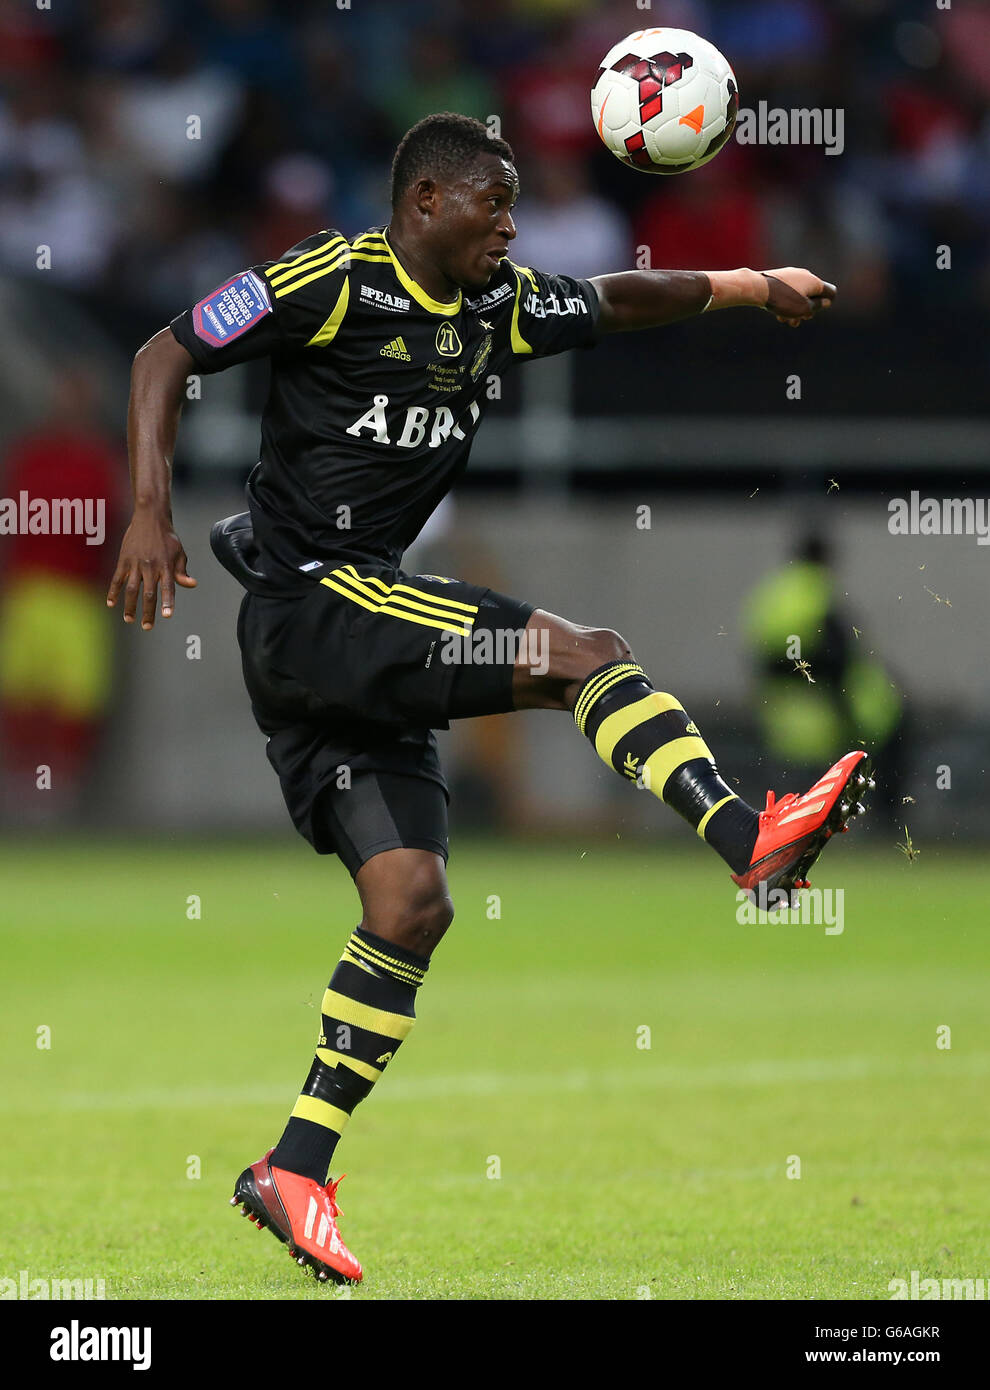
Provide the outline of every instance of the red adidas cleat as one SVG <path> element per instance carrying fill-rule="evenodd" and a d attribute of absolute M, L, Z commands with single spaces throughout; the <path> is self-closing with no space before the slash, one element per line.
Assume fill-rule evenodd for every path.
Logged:
<path fill-rule="evenodd" d="M 759 814 L 759 828 L 750 866 L 744 873 L 731 875 L 733 881 L 741 888 L 763 896 L 775 889 L 787 890 L 810 887 L 807 874 L 833 833 L 849 830 L 848 821 L 865 810 L 858 796 L 875 785 L 870 776 L 871 761 L 866 753 L 861 750 L 845 754 L 808 792 L 800 796 L 789 794 L 777 801 L 773 791 L 768 791 L 765 811 Z"/>
<path fill-rule="evenodd" d="M 237 1181 L 230 1205 L 242 1207 L 242 1215 L 249 1216 L 259 1229 L 270 1228 L 277 1238 L 288 1246 L 289 1253 L 301 1267 L 311 1267 L 318 1282 L 359 1283 L 363 1276 L 362 1268 L 341 1239 L 335 1220 L 341 1212 L 336 1202 L 336 1190 L 342 1178 L 323 1186 L 303 1176 L 269 1166 L 272 1149 L 264 1157 L 243 1171 Z"/>

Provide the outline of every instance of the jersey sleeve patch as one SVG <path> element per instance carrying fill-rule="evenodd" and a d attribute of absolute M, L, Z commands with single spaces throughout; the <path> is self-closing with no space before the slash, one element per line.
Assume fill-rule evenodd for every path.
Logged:
<path fill-rule="evenodd" d="M 268 314 L 273 313 L 267 286 L 252 270 L 232 278 L 195 305 L 192 312 L 194 332 L 199 339 L 216 348 L 224 346 L 240 337 Z"/>

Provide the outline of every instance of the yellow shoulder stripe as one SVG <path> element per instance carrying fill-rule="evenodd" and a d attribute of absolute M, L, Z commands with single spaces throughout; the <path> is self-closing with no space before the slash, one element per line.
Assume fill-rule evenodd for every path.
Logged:
<path fill-rule="evenodd" d="M 265 273 L 275 291 L 276 297 L 280 297 L 343 265 L 349 259 L 389 261 L 390 257 L 387 243 L 382 233 L 364 233 L 357 237 L 351 245 L 341 234 L 334 234 L 309 251 L 290 261 L 273 265 Z"/>
<path fill-rule="evenodd" d="M 275 264 L 265 272 L 266 276 L 271 279 L 276 276 L 280 276 L 282 272 L 298 270 L 313 260 L 334 248 L 339 248 L 347 244 L 345 238 L 339 234 L 334 234 L 314 248 L 291 261 Z"/>
<path fill-rule="evenodd" d="M 514 354 L 530 354 L 533 350 L 532 346 L 523 336 L 519 326 L 520 300 L 523 284 L 519 268 L 513 265 L 516 275 L 517 282 L 510 326 L 510 346 Z"/>
<path fill-rule="evenodd" d="M 516 272 L 526 276 L 534 292 L 539 292 L 539 286 L 532 269 L 517 264 L 510 260 L 509 263 Z"/>
<path fill-rule="evenodd" d="M 336 303 L 331 313 L 325 322 L 309 341 L 307 346 L 327 346 L 334 338 L 340 328 L 347 311 L 349 300 L 349 277 L 345 279 Z"/>
<path fill-rule="evenodd" d="M 315 279 L 330 272 L 346 262 L 351 254 L 350 246 L 346 242 L 296 270 L 286 272 L 272 279 L 271 283 L 275 291 L 275 296 L 280 297 L 295 290 Z"/>

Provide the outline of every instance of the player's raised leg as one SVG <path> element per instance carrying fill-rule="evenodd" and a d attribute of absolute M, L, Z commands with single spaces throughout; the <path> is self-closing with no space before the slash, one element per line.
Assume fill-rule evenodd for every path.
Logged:
<path fill-rule="evenodd" d="M 764 811 L 757 813 L 724 781 L 697 726 L 674 696 L 656 689 L 623 637 L 614 631 L 577 625 L 537 608 L 531 616 L 512 679 L 515 708 L 554 708 L 571 711 L 579 731 L 587 736 L 604 762 L 619 774 L 649 790 L 684 817 L 730 866 L 733 880 L 743 889 L 761 891 L 807 886 L 807 873 L 832 834 L 863 809 L 857 797 L 869 784 L 869 760 L 862 750 L 846 754 L 803 796 L 788 795 L 779 800 L 769 791 Z M 534 670 L 533 652 L 541 653 L 539 668 Z"/>

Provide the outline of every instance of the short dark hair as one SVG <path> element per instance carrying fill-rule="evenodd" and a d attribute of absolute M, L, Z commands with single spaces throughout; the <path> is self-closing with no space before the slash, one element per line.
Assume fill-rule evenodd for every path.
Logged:
<path fill-rule="evenodd" d="M 407 131 L 397 147 L 392 165 L 391 200 L 394 207 L 404 192 L 420 178 L 453 179 L 464 173 L 469 165 L 480 155 L 492 154 L 514 164 L 514 153 L 505 139 L 490 134 L 485 124 L 474 118 L 451 112 L 442 112 L 425 117 Z"/>

